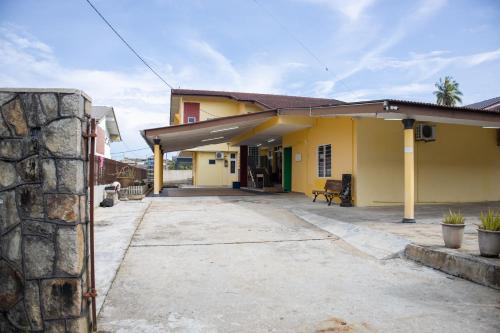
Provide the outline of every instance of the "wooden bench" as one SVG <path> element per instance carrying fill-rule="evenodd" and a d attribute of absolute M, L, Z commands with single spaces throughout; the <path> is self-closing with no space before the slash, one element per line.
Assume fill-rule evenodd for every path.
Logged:
<path fill-rule="evenodd" d="M 324 190 L 313 190 L 312 193 L 314 197 L 313 201 L 314 203 L 319 195 L 323 195 L 327 201 L 329 206 L 330 206 L 332 202 L 335 197 L 340 198 L 340 197 L 342 190 L 342 182 L 343 181 L 339 180 L 328 179 L 325 183 Z"/>

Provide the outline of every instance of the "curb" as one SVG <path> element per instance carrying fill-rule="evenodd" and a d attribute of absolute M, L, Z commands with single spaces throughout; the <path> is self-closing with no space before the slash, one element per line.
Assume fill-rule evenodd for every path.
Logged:
<path fill-rule="evenodd" d="M 441 247 L 435 246 L 425 246 L 413 244 L 409 244 L 406 248 L 404 253 L 407 258 L 454 276 L 460 277 L 485 286 L 500 290 L 500 260 L 494 263 L 478 256 L 469 255 Z"/>
<path fill-rule="evenodd" d="M 391 259 L 402 255 L 410 241 L 404 238 L 388 233 L 361 226 L 356 225 L 315 214 L 301 209 L 291 209 L 292 213 L 305 221 L 342 239 L 359 250 L 377 259 Z"/>

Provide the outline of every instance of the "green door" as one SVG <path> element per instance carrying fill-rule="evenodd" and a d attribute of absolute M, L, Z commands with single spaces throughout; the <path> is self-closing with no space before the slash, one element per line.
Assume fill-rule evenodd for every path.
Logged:
<path fill-rule="evenodd" d="M 292 148 L 290 147 L 286 147 L 285 149 L 284 147 L 283 166 L 283 188 L 285 192 L 291 192 L 292 190 Z"/>

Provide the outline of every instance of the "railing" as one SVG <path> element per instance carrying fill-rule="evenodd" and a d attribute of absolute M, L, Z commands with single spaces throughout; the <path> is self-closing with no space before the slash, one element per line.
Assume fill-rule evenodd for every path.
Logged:
<path fill-rule="evenodd" d="M 147 170 L 145 169 L 129 165 L 125 163 L 118 161 L 99 156 L 96 156 L 95 161 L 95 185 L 101 185 L 110 184 L 116 181 L 122 182 L 123 179 L 128 179 L 132 184 L 135 181 L 142 181 L 147 179 Z M 122 184 L 123 188 L 124 187 L 129 185 Z"/>

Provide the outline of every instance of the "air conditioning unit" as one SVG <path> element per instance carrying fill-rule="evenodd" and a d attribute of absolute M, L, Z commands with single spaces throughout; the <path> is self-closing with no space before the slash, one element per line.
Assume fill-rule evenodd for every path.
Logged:
<path fill-rule="evenodd" d="M 224 152 L 217 152 L 215 153 L 215 157 L 217 160 L 221 160 L 224 159 Z"/>
<path fill-rule="evenodd" d="M 435 141 L 436 139 L 436 129 L 434 125 L 424 124 L 417 124 L 415 130 L 415 140 L 418 141 L 427 141 L 425 142 L 431 141 Z"/>

